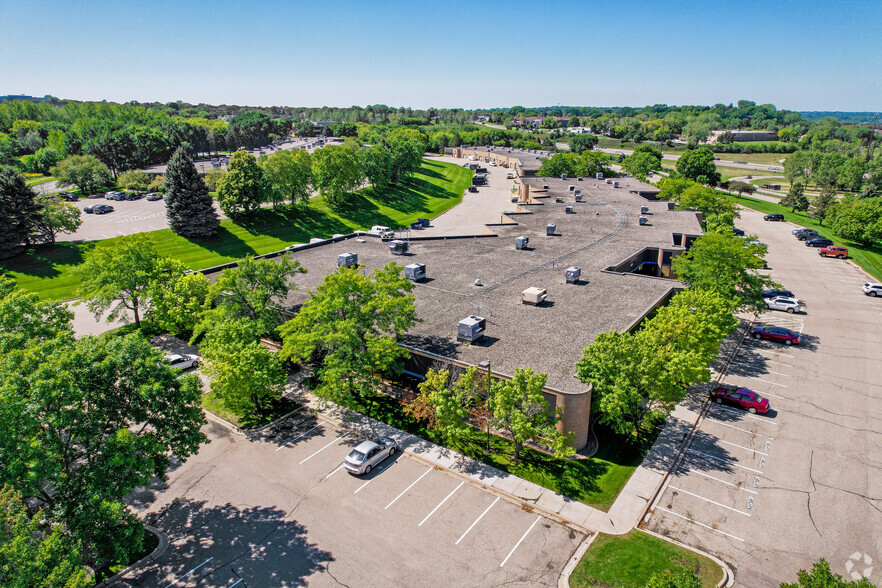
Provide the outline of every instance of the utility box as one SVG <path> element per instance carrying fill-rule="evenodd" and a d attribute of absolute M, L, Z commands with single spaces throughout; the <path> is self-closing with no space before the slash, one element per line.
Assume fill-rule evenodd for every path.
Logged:
<path fill-rule="evenodd" d="M 583 202 L 583 195 L 581 194 L 576 194 L 575 197 L 575 201 L 578 202 Z"/>
<path fill-rule="evenodd" d="M 426 277 L 426 265 L 421 263 L 413 263 L 405 266 L 404 271 L 405 278 L 414 281 L 423 281 Z"/>
<path fill-rule="evenodd" d="M 604 175 L 602 172 L 598 172 L 597 174 L 596 172 L 596 178 L 597 180 L 601 180 L 604 179 Z"/>
<path fill-rule="evenodd" d="M 517 250 L 523 250 L 527 248 L 529 242 L 529 238 L 525 236 L 520 236 L 515 238 L 515 245 Z"/>
<path fill-rule="evenodd" d="M 644 205 L 645 206 L 641 206 L 640 213 L 641 214 L 648 214 L 649 212 L 649 207 Z"/>
<path fill-rule="evenodd" d="M 548 224 L 546 227 L 546 235 L 551 236 L 555 235 L 557 229 L 556 224 Z"/>
<path fill-rule="evenodd" d="M 569 191 L 573 191 L 575 190 L 575 186 L 573 185 L 569 185 L 568 188 Z"/>
<path fill-rule="evenodd" d="M 401 240 L 392 240 L 389 245 L 390 252 L 394 255 L 401 255 L 405 254 L 408 250 L 408 242 Z"/>
<path fill-rule="evenodd" d="M 618 181 L 614 181 L 613 183 L 613 187 L 615 188 L 619 188 L 619 183 Z"/>
<path fill-rule="evenodd" d="M 457 340 L 471 343 L 481 339 L 484 335 L 486 328 L 486 319 L 475 315 L 470 315 L 458 323 Z"/>
<path fill-rule="evenodd" d="M 565 277 L 566 283 L 574 284 L 579 282 L 581 274 L 581 268 L 575 266 L 571 266 L 565 270 Z"/>
<path fill-rule="evenodd" d="M 565 213 L 568 214 L 574 214 L 574 207 L 571 205 L 569 205 L 565 207 Z"/>
<path fill-rule="evenodd" d="M 358 257 L 357 253 L 350 252 L 346 252 L 338 255 L 337 260 L 337 267 L 358 267 Z"/>
<path fill-rule="evenodd" d="M 563 197 L 556 197 L 556 203 L 563 203 L 564 201 Z"/>
<path fill-rule="evenodd" d="M 649 220 L 648 217 L 640 215 L 638 219 L 639 225 L 644 226 L 642 225 L 647 225 Z"/>
<path fill-rule="evenodd" d="M 581 194 L 581 190 L 580 188 L 576 188 L 574 191 L 574 195 L 577 196 Z"/>
<path fill-rule="evenodd" d="M 522 304 L 538 305 L 545 301 L 547 297 L 547 289 L 535 287 L 530 287 L 522 292 Z"/>
<path fill-rule="evenodd" d="M 561 178 L 562 180 L 566 180 L 567 178 L 567 174 L 561 174 Z"/>

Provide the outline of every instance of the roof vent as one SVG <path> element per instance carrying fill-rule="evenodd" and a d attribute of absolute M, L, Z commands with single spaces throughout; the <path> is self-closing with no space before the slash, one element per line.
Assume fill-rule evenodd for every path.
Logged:
<path fill-rule="evenodd" d="M 576 284 L 580 281 L 581 271 L 581 267 L 571 266 L 565 270 L 565 275 L 566 283 Z"/>
<path fill-rule="evenodd" d="M 408 250 L 408 242 L 401 240 L 392 240 L 389 245 L 390 252 L 394 255 L 401 255 L 405 254 Z"/>
<path fill-rule="evenodd" d="M 486 319 L 475 315 L 470 315 L 458 323 L 457 336 L 457 340 L 471 343 L 481 339 L 484 335 L 486 328 Z"/>
<path fill-rule="evenodd" d="M 575 197 L 575 201 L 578 202 L 583 202 L 583 195 L 581 194 L 576 194 Z"/>
<path fill-rule="evenodd" d="M 517 250 L 526 250 L 529 242 L 529 238 L 525 236 L 520 236 L 515 238 L 515 245 Z"/>
<path fill-rule="evenodd" d="M 535 287 L 530 287 L 522 292 L 522 303 L 525 304 L 537 306 L 543 303 L 547 297 L 547 289 Z"/>
<path fill-rule="evenodd" d="M 413 263 L 405 266 L 404 271 L 405 278 L 414 281 L 423 281 L 426 277 L 426 265 L 421 263 Z"/>
<path fill-rule="evenodd" d="M 644 216 L 640 215 L 642 216 L 639 216 L 638 221 L 640 226 L 647 225 L 649 220 L 648 217 Z"/>
<path fill-rule="evenodd" d="M 596 172 L 596 179 L 600 180 L 604 179 L 604 175 L 602 172 L 598 172 L 597 174 Z"/>
<path fill-rule="evenodd" d="M 571 205 L 569 205 L 565 207 L 565 213 L 568 214 L 574 214 L 574 207 Z"/>
<path fill-rule="evenodd" d="M 617 181 L 615 181 L 612 183 L 614 188 L 619 188 L 619 182 Z"/>
<path fill-rule="evenodd" d="M 640 213 L 641 214 L 648 214 L 649 212 L 649 207 L 644 205 L 645 206 L 641 206 Z"/>
<path fill-rule="evenodd" d="M 338 254 L 337 259 L 337 263 L 338 267 L 358 267 L 358 257 L 357 253 L 349 252 Z"/>
<path fill-rule="evenodd" d="M 568 188 L 569 191 L 573 191 L 575 190 L 575 186 L 573 185 L 569 185 Z"/>
<path fill-rule="evenodd" d="M 556 224 L 547 224 L 546 229 L 546 234 L 549 236 L 553 236 L 556 234 L 556 230 L 557 230 Z"/>

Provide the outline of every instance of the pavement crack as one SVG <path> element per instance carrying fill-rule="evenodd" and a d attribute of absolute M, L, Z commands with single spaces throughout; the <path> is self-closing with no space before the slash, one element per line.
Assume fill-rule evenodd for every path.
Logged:
<path fill-rule="evenodd" d="M 337 585 L 347 587 L 345 588 L 350 588 L 348 585 L 341 582 L 330 572 L 330 566 L 332 562 L 330 562 L 325 566 L 325 570 L 328 575 L 332 578 Z"/>

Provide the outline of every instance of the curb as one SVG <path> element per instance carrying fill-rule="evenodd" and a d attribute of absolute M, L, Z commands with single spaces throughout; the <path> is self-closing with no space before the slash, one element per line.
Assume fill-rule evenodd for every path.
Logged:
<path fill-rule="evenodd" d="M 596 533 L 589 537 L 585 537 L 581 543 L 577 547 L 562 571 L 558 581 L 558 588 L 570 588 L 569 579 L 580 561 L 591 545 L 600 533 Z"/>
<path fill-rule="evenodd" d="M 204 408 L 201 410 L 207 419 L 223 426 L 236 434 L 244 436 L 251 434 L 262 432 L 276 425 L 282 421 L 291 417 L 300 411 L 306 409 L 305 405 L 302 405 L 289 412 L 281 416 L 269 423 L 253 429 L 244 429 Z"/>
<path fill-rule="evenodd" d="M 120 572 L 98 584 L 93 588 L 107 588 L 114 585 L 122 579 L 122 577 L 130 572 L 142 567 L 147 564 L 153 562 L 163 555 L 169 546 L 169 536 L 163 531 L 145 523 L 144 528 L 155 535 L 158 540 L 158 545 L 152 552 Z"/>
<path fill-rule="evenodd" d="M 676 540 L 645 529 L 636 529 L 660 539 L 664 540 L 668 542 L 708 558 L 720 565 L 723 571 L 723 577 L 717 585 L 717 588 L 731 587 L 734 583 L 734 574 L 729 566 L 722 560 L 711 554 L 685 544 Z"/>

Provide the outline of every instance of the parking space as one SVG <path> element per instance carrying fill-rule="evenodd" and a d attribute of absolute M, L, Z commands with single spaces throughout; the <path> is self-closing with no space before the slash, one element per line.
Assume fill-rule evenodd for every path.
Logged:
<path fill-rule="evenodd" d="M 381 463 L 367 476 L 353 476 L 340 466 L 343 459 L 364 435 L 306 417 L 277 433 L 250 440 L 226 433 L 216 425 L 209 426 L 212 442 L 171 475 L 169 485 L 135 499 L 149 520 L 171 534 L 171 547 L 160 560 L 125 580 L 130 586 L 216 586 L 317 585 L 481 585 L 506 583 L 552 585 L 583 536 L 418 460 L 399 453 Z"/>
<path fill-rule="evenodd" d="M 849 261 L 825 258 L 792 237 L 788 223 L 763 223 L 760 215 L 745 210 L 739 225 L 768 244 L 770 275 L 806 304 L 806 314 L 767 311 L 756 318 L 756 324 L 784 327 L 801 334 L 800 344 L 791 346 L 764 340 L 745 339 L 721 382 L 750 389 L 769 399 L 771 408 L 767 414 L 751 414 L 732 407 L 708 404 L 678 470 L 670 477 L 652 512 L 648 527 L 719 556 L 735 569 L 737 585 L 764 587 L 795 580 L 797 569 L 807 568 L 824 556 L 835 572 L 848 577 L 855 567 L 846 567 L 855 553 L 878 560 L 882 555 L 882 461 L 876 449 L 882 441 L 882 387 L 878 382 L 882 344 L 881 301 L 864 296 L 859 287 L 870 279 Z M 870 577 L 875 583 L 882 579 L 878 565 Z"/>

